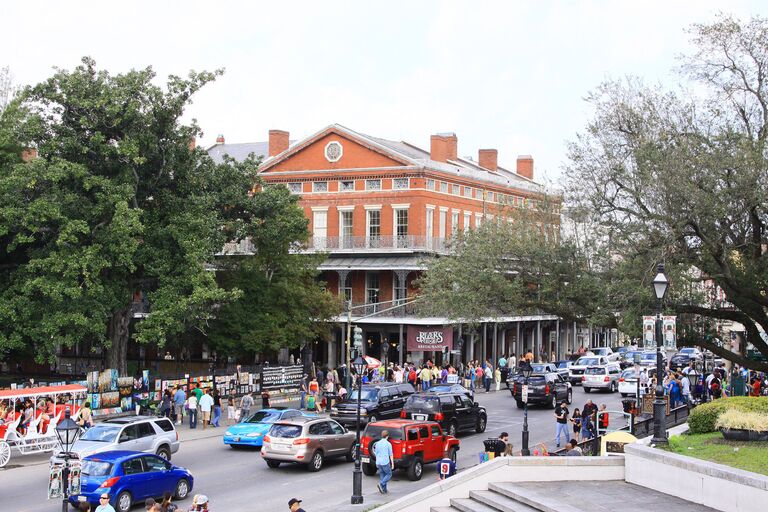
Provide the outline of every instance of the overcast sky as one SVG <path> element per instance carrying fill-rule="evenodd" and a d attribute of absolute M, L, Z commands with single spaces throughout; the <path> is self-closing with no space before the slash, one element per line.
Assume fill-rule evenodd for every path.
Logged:
<path fill-rule="evenodd" d="M 3 27 L 0 31 L 0 67 L 9 66 L 19 84 L 35 83 L 50 75 L 54 66 L 71 70 L 85 54 L 113 73 L 151 65 L 161 78 L 194 70 L 226 68 L 226 74 L 198 95 L 189 110 L 205 131 L 204 143 L 211 143 L 220 132 L 228 142 L 265 141 L 270 128 L 289 130 L 292 139 L 305 137 L 334 122 L 379 137 L 408 141 L 428 149 L 430 133 L 456 131 L 460 154 L 476 157 L 478 148 L 498 148 L 500 165 L 513 168 L 517 154 L 534 155 L 537 180 L 558 181 L 565 156 L 565 143 L 589 121 L 590 112 L 582 98 L 605 78 L 636 74 L 651 82 L 674 83 L 675 57 L 689 48 L 685 27 L 694 22 L 709 22 L 721 10 L 745 18 L 755 14 L 768 15 L 768 1 L 500 1 L 357 1 L 209 2 L 154 1 L 4 2 Z"/>

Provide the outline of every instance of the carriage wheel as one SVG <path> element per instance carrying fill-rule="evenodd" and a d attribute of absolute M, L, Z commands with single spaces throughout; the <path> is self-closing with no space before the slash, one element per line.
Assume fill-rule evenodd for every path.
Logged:
<path fill-rule="evenodd" d="M 4 467 L 9 461 L 11 457 L 11 449 L 8 443 L 0 440 L 0 468 Z"/>

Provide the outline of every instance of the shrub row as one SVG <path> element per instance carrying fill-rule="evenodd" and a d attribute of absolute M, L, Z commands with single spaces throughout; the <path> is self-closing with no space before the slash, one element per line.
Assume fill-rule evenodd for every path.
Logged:
<path fill-rule="evenodd" d="M 698 434 L 713 432 L 716 430 L 716 423 L 719 415 L 728 410 L 734 410 L 750 412 L 755 412 L 768 414 L 768 397 L 730 397 L 715 400 L 711 402 L 697 406 L 691 412 L 688 418 L 688 423 L 691 433 Z"/>

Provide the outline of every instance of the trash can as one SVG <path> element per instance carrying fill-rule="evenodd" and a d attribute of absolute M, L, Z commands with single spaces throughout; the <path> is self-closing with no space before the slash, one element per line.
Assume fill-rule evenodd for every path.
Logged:
<path fill-rule="evenodd" d="M 621 400 L 623 408 L 623 412 L 627 413 L 631 413 L 636 410 L 637 400 L 634 398 L 626 398 Z"/>

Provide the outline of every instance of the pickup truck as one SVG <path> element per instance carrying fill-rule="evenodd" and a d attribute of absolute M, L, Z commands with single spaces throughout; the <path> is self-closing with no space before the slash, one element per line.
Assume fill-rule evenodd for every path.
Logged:
<path fill-rule="evenodd" d="M 376 461 L 373 455 L 373 446 L 375 442 L 381 439 L 381 435 L 384 430 L 388 431 L 390 435 L 389 440 L 392 445 L 394 464 L 395 468 L 405 470 L 407 477 L 413 481 L 421 480 L 424 464 L 436 462 L 446 457 L 456 462 L 457 452 L 460 448 L 460 440 L 444 433 L 439 423 L 431 421 L 402 420 L 387 420 L 369 423 L 363 432 L 360 443 L 362 470 L 365 475 L 372 476 L 377 472 Z"/>

